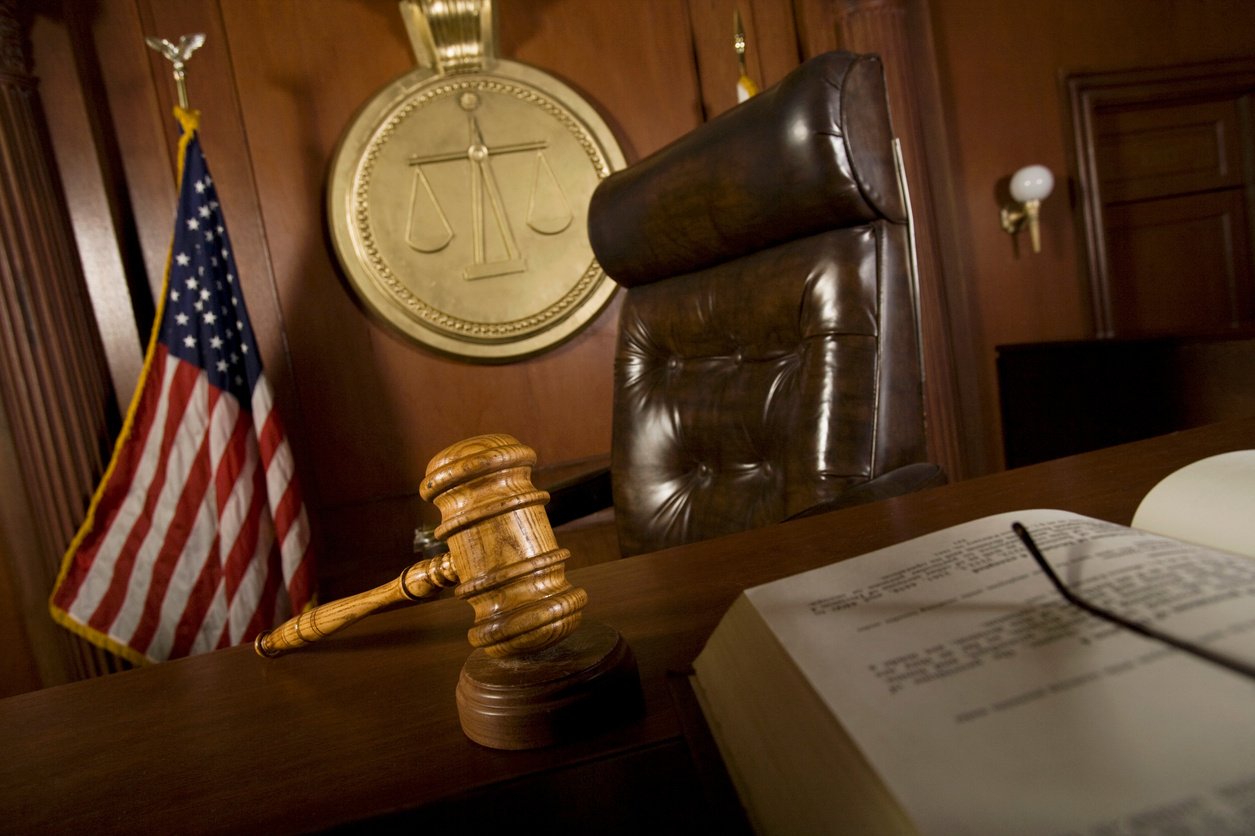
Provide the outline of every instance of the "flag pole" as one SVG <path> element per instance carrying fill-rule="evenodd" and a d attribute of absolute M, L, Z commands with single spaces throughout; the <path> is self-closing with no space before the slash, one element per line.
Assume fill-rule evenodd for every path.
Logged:
<path fill-rule="evenodd" d="M 202 32 L 188 35 L 181 36 L 177 45 L 163 38 L 148 37 L 144 40 L 148 46 L 163 55 L 172 65 L 179 108 L 190 110 L 185 81 L 185 67 L 193 52 L 205 43 L 205 36 Z"/>

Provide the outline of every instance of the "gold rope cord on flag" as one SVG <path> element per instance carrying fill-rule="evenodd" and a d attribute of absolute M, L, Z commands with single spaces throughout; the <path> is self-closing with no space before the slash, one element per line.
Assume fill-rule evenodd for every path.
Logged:
<path fill-rule="evenodd" d="M 76 620 L 54 602 L 74 562 L 75 556 L 85 540 L 95 529 L 96 515 L 103 497 L 111 482 L 119 461 L 131 437 L 139 405 L 145 392 L 161 330 L 169 289 L 174 242 L 172 237 L 165 264 L 161 292 L 157 300 L 156 309 L 142 367 L 108 465 L 96 488 L 82 524 L 65 552 L 49 601 L 51 616 L 61 626 L 133 664 L 142 665 L 151 661 L 128 646 L 117 641 L 108 635 Z M 187 148 L 199 126 L 200 111 L 175 106 L 172 112 L 182 127 L 177 150 L 176 183 L 182 184 Z"/>

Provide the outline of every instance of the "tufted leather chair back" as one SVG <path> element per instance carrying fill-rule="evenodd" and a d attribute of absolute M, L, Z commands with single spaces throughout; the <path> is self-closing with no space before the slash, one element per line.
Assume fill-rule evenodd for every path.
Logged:
<path fill-rule="evenodd" d="M 926 457 L 917 316 L 905 203 L 896 170 L 882 69 L 878 57 L 829 52 L 805 63 L 774 87 L 702 126 L 655 154 L 602 182 L 589 210 L 590 239 L 602 267 L 627 290 L 616 356 L 611 473 L 620 549 L 630 555 L 765 525 L 833 503 L 870 484 Z"/>

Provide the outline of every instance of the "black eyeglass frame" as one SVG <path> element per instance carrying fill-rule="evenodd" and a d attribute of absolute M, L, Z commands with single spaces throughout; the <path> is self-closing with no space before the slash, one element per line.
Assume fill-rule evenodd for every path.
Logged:
<path fill-rule="evenodd" d="M 1139 622 L 1129 619 L 1086 600 L 1067 587 L 1057 575 L 1038 547 L 1025 526 L 1018 522 L 1013 522 L 1011 528 L 1022 542 L 1039 567 L 1066 601 L 1095 616 L 1120 626 L 1145 637 L 1159 641 L 1248 677 L 1255 678 L 1255 667 L 1245 662 L 1160 631 Z"/>

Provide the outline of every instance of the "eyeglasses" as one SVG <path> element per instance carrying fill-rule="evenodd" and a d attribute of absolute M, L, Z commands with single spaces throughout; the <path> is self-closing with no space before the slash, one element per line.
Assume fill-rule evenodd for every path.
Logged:
<path fill-rule="evenodd" d="M 1159 631 L 1146 625 L 1126 618 L 1086 600 L 1075 593 L 1064 584 L 1047 561 L 1025 527 L 1020 522 L 1012 522 L 1012 528 L 1036 562 L 1065 600 L 1090 614 L 1123 627 L 1141 635 L 1164 643 L 1244 675 L 1255 678 L 1255 668 L 1247 663 Z"/>

